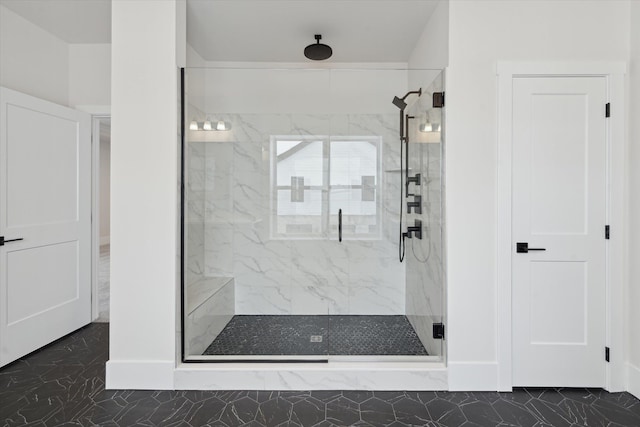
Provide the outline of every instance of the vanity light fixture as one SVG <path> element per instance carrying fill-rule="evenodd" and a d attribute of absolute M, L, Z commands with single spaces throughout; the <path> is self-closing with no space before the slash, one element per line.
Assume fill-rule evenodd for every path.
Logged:
<path fill-rule="evenodd" d="M 215 128 L 213 125 L 211 120 L 207 118 L 204 122 L 199 122 L 195 120 L 190 121 L 189 130 L 196 131 L 200 130 L 205 131 L 227 131 L 231 129 L 231 123 L 221 120 L 215 121 Z"/>
<path fill-rule="evenodd" d="M 435 132 L 439 132 L 440 130 L 440 124 L 427 122 L 419 125 L 419 131 L 424 133 Z"/>

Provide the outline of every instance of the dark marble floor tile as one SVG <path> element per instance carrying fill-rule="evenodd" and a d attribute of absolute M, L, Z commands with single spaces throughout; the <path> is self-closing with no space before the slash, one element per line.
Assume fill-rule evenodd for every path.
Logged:
<path fill-rule="evenodd" d="M 341 425 L 352 425 L 360 420 L 360 413 L 358 404 L 342 396 L 326 404 L 326 420 Z"/>
<path fill-rule="evenodd" d="M 496 427 L 519 426 L 524 427 L 599 426 L 603 427 L 640 426 L 640 401 L 628 393 L 609 393 L 601 389 L 533 388 L 517 388 L 511 393 L 482 392 L 380 391 L 162 391 L 136 390 L 104 390 L 104 365 L 108 356 L 108 324 L 95 324 L 82 329 L 35 353 L 0 369 L 0 426 L 92 426 L 109 427 L 138 426 L 223 426 L 282 427 L 367 426 Z"/>

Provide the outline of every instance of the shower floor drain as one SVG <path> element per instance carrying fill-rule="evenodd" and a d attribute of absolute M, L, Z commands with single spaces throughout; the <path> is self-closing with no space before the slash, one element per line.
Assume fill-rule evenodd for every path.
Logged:
<path fill-rule="evenodd" d="M 310 342 L 322 342 L 323 340 L 323 339 L 322 335 L 312 335 L 310 338 Z"/>

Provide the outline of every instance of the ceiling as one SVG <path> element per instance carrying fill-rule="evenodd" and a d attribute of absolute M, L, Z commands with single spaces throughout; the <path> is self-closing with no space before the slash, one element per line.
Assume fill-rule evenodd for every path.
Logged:
<path fill-rule="evenodd" d="M 216 61 L 298 62 L 307 60 L 303 55 L 304 46 L 315 42 L 313 34 L 323 34 L 322 42 L 333 47 L 331 62 L 406 62 L 416 44 L 437 4 L 436 0 L 188 0 L 187 18 L 188 26 L 187 40 L 205 60 Z"/>
<path fill-rule="evenodd" d="M 305 46 L 315 42 L 313 34 L 323 34 L 323 42 L 333 47 L 333 57 L 327 62 L 406 62 L 439 0 L 187 0 L 188 43 L 207 61 L 292 62 L 307 61 L 302 52 Z M 0 0 L 1 4 L 68 43 L 109 43 L 111 39 L 111 0 Z"/>
<path fill-rule="evenodd" d="M 0 0 L 0 4 L 4 6 L 62 40 L 68 43 L 111 43 L 111 0 Z"/>

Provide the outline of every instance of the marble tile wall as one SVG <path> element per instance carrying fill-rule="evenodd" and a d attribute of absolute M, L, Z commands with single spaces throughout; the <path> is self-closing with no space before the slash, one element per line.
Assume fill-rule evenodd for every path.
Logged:
<path fill-rule="evenodd" d="M 205 185 L 205 144 L 200 142 L 189 142 L 186 148 L 186 200 L 185 219 L 186 285 L 190 286 L 204 277 L 204 229 Z"/>
<path fill-rule="evenodd" d="M 443 355 L 442 340 L 433 340 L 432 325 L 436 322 L 443 322 L 444 296 L 444 287 L 443 208 L 443 198 L 444 190 L 442 178 L 443 152 L 441 143 L 412 143 L 410 147 L 410 157 L 409 164 L 412 169 L 411 176 L 421 172 L 421 186 L 410 185 L 410 192 L 422 195 L 422 214 L 411 214 L 407 216 L 408 224 L 413 225 L 416 219 L 422 220 L 423 228 L 423 240 L 414 238 L 406 240 L 406 313 L 408 318 L 430 355 Z M 440 90 L 442 80 L 438 80 L 421 96 L 420 105 L 414 105 L 414 111 L 419 120 L 425 119 L 419 110 L 431 109 L 432 92 Z M 441 120 L 441 111 L 431 111 L 431 122 L 435 114 Z M 436 135 L 438 140 L 442 135 Z"/>
<path fill-rule="evenodd" d="M 235 279 L 236 314 L 405 314 L 405 266 L 397 261 L 397 251 L 400 174 L 393 171 L 399 169 L 398 118 L 396 114 L 382 115 L 226 114 L 213 114 L 217 118 L 230 122 L 233 128 L 227 132 L 189 132 L 190 144 L 196 146 L 199 161 L 204 146 L 204 173 L 200 179 L 201 169 L 194 173 L 204 188 L 193 185 L 193 203 L 189 205 L 193 218 L 203 217 L 202 272 L 205 276 L 229 276 Z M 270 139 L 271 135 L 328 135 L 381 136 L 381 203 L 382 237 L 378 240 L 350 240 L 345 238 L 342 243 L 326 239 L 288 240 L 271 238 L 270 224 L 273 207 L 270 185 L 271 155 Z M 195 256 L 189 267 L 201 266 Z"/>

